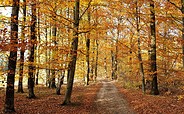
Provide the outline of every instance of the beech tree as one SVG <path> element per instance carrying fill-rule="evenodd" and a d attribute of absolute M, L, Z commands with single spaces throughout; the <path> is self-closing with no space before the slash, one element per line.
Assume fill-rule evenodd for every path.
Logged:
<path fill-rule="evenodd" d="M 10 50 L 10 54 L 8 60 L 8 72 L 7 81 L 6 94 L 5 99 L 4 112 L 6 113 L 10 113 L 15 112 L 14 105 L 14 90 L 15 74 L 17 58 L 17 52 L 18 36 L 18 24 L 19 8 L 19 0 L 13 0 L 12 8 L 11 21 L 11 35 L 10 46 L 11 44 Z"/>
<path fill-rule="evenodd" d="M 28 98 L 34 98 L 36 97 L 34 93 L 34 82 L 35 84 L 34 79 L 34 68 L 35 70 L 34 61 L 34 57 L 35 59 L 34 55 L 36 39 L 36 0 L 33 0 L 31 4 L 32 17 L 31 22 L 31 37 L 30 42 L 31 44 L 30 49 L 29 64 L 28 80 L 28 84 L 29 94 Z"/>
<path fill-rule="evenodd" d="M 23 18 L 22 27 L 21 36 L 21 40 L 22 46 L 21 44 L 20 59 L 20 63 L 19 78 L 18 88 L 17 92 L 21 93 L 25 92 L 23 90 L 23 75 L 24 63 L 24 59 L 25 45 L 25 29 L 26 15 L 26 0 L 23 0 L 23 9 L 22 7 L 23 11 Z"/>
<path fill-rule="evenodd" d="M 86 60 L 87 68 L 86 81 L 86 85 L 89 85 L 89 80 L 90 66 L 90 55 L 89 57 L 90 53 L 89 50 L 90 52 L 90 33 L 91 32 L 87 33 L 86 46 L 86 51 L 87 49 L 86 56 Z M 88 19 L 88 23 L 89 25 L 87 26 L 90 26 L 91 15 L 90 14 L 90 9 L 88 9 L 88 14 L 87 15 Z"/>
<path fill-rule="evenodd" d="M 151 36 L 151 40 L 150 47 L 151 45 L 150 56 L 151 65 L 150 63 L 151 70 L 150 68 L 151 73 L 152 83 L 151 94 L 156 95 L 160 94 L 159 93 L 158 89 L 157 76 L 157 65 L 156 60 L 157 62 L 156 55 L 156 30 L 155 21 L 156 23 L 155 17 L 155 13 L 154 9 L 155 11 L 154 1 L 152 0 L 150 2 L 150 9 L 151 15 L 150 13 L 151 20 L 150 25 L 151 33 L 150 38 Z"/>
<path fill-rule="evenodd" d="M 182 16 L 182 25 L 183 23 L 182 30 L 182 52 L 183 56 L 182 54 L 183 66 L 183 70 L 184 68 L 184 15 L 183 17 L 184 13 L 184 0 L 181 0 L 181 4 L 182 4 L 181 10 L 183 15 Z"/>
<path fill-rule="evenodd" d="M 64 100 L 62 104 L 63 105 L 65 105 L 71 103 L 71 97 L 73 86 L 74 77 L 76 65 L 77 55 L 78 44 L 78 40 L 79 34 L 78 35 L 79 25 L 79 14 L 80 0 L 75 0 L 74 15 L 74 26 L 73 35 L 74 33 L 72 41 L 70 55 L 71 53 L 71 61 L 69 62 L 68 69 L 69 67 L 67 77 L 68 78 L 67 83 L 67 87 Z"/>
<path fill-rule="evenodd" d="M 136 30 L 137 34 L 137 38 L 138 48 L 138 52 L 139 66 L 139 71 L 142 77 L 142 90 L 144 94 L 146 90 L 145 89 L 145 75 L 144 70 L 142 57 L 141 50 L 141 44 L 140 31 L 141 27 L 140 29 L 140 9 L 139 5 L 138 0 L 136 0 L 136 4 L 135 2 L 136 6 L 136 9 L 135 7 L 136 11 L 136 26 L 137 32 Z"/>

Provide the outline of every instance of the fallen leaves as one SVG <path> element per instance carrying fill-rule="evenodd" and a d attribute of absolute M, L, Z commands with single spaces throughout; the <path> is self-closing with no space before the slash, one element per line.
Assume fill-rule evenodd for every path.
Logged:
<path fill-rule="evenodd" d="M 91 113 L 96 111 L 96 106 L 94 102 L 96 98 L 96 95 L 100 87 L 100 84 L 95 84 L 95 83 L 88 86 L 78 85 L 74 87 L 72 95 L 72 102 L 70 105 L 62 106 L 61 105 L 62 102 L 64 98 L 64 90 L 63 90 L 65 87 L 60 91 L 62 91 L 62 95 L 55 95 L 55 89 L 50 89 L 46 87 L 36 87 L 35 89 L 35 93 L 37 97 L 36 99 L 28 99 L 26 98 L 27 94 L 27 92 L 23 93 L 24 94 L 16 93 L 15 96 L 15 109 L 17 114 L 61 114 L 68 114 L 72 113 L 85 114 Z M 4 98 L 5 96 L 3 92 L 1 92 L 0 95 L 0 114 L 2 114 L 2 111 L 4 103 Z"/>
<path fill-rule="evenodd" d="M 126 97 L 125 98 L 129 104 L 129 106 L 133 109 L 134 109 L 137 114 L 183 114 L 184 112 L 183 95 L 178 95 L 180 96 L 175 95 L 171 95 L 169 96 L 164 94 L 159 96 L 155 96 L 149 95 L 148 94 L 144 95 L 142 94 L 141 90 L 134 90 L 132 89 L 130 90 L 122 88 L 122 86 L 118 84 L 116 84 L 121 94 L 122 94 Z"/>

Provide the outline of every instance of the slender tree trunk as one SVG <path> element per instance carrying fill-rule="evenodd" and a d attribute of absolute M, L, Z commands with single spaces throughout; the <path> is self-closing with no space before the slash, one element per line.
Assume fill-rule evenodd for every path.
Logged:
<path fill-rule="evenodd" d="M 8 65 L 8 69 L 9 73 L 8 71 L 7 81 L 6 94 L 5 98 L 4 113 L 10 113 L 15 112 L 14 105 L 14 90 L 15 74 L 16 69 L 17 55 L 17 48 L 16 46 L 18 42 L 18 22 L 19 6 L 19 0 L 13 0 L 13 4 L 11 18 L 11 41 L 10 39 L 11 47 L 10 54 L 8 60 L 9 60 Z"/>
<path fill-rule="evenodd" d="M 86 84 L 87 85 L 89 85 L 89 80 L 90 66 L 90 60 L 89 56 L 90 44 L 90 33 L 87 33 L 86 47 L 87 50 L 86 57 L 87 70 L 87 74 L 86 79 L 87 77 Z M 90 14 L 90 10 L 88 8 L 88 24 L 90 27 L 90 19 L 91 21 L 90 17 L 91 18 Z"/>
<path fill-rule="evenodd" d="M 118 57 L 117 57 L 118 55 L 119 22 L 118 22 L 117 38 L 116 38 L 116 44 L 115 44 L 115 53 L 114 56 L 116 56 L 114 57 L 115 61 L 114 61 L 114 72 L 115 74 L 114 74 L 114 79 L 117 80 L 118 76 L 117 76 L 117 73 L 118 73 Z M 118 20 L 119 21 L 119 20 Z"/>
<path fill-rule="evenodd" d="M 50 65 L 51 61 L 51 38 L 49 41 L 50 45 L 49 46 L 49 51 L 48 49 L 49 53 L 48 54 L 49 66 L 48 75 L 49 73 L 48 77 L 49 75 L 47 82 L 48 80 L 48 86 L 50 89 L 51 85 L 52 78 L 51 73 L 51 69 L 50 71 L 51 67 L 51 63 Z M 50 24 L 50 28 L 49 33 L 50 39 L 52 36 L 52 30 L 51 21 Z"/>
<path fill-rule="evenodd" d="M 167 39 L 167 26 L 165 26 L 164 29 L 164 38 L 163 45 L 164 55 L 167 55 L 162 57 L 163 63 L 164 75 L 167 76 L 168 74 L 168 69 L 169 63 L 168 65 L 169 62 L 166 56 L 167 56 L 168 52 L 167 54 L 167 41 L 166 43 Z M 166 13 L 166 18 L 167 16 L 167 11 Z M 166 23 L 166 25 L 167 25 L 167 24 Z"/>
<path fill-rule="evenodd" d="M 55 78 L 56 72 L 57 71 L 53 70 L 50 72 L 52 73 L 52 77 L 51 81 L 50 88 L 56 88 Z"/>
<path fill-rule="evenodd" d="M 114 79 L 117 80 L 118 76 L 117 77 L 118 69 L 118 57 L 117 59 L 118 53 L 118 46 L 119 32 L 120 32 L 119 28 L 120 24 L 119 26 L 120 22 L 119 23 L 120 19 L 118 19 L 118 23 L 117 34 L 117 38 L 115 40 L 115 46 L 114 59 Z"/>
<path fill-rule="evenodd" d="M 92 62 L 91 67 L 91 75 L 90 77 L 93 81 L 94 79 L 94 75 L 95 61 L 95 56 L 92 56 L 92 60 L 91 64 Z M 95 40 L 92 40 L 92 55 L 95 55 Z"/>
<path fill-rule="evenodd" d="M 23 74 L 24 60 L 24 53 L 23 49 L 21 49 L 20 56 L 20 64 L 19 77 L 18 88 L 17 92 L 20 93 L 24 93 L 23 88 Z M 22 48 L 22 47 L 21 46 L 21 48 Z"/>
<path fill-rule="evenodd" d="M 152 83 L 151 94 L 154 95 L 158 95 L 159 93 L 157 79 L 157 71 L 156 56 L 156 33 L 155 20 L 155 16 L 154 5 L 154 1 L 152 0 L 150 2 L 151 20 L 150 26 L 151 30 L 151 53 L 150 51 L 151 55 L 150 54 L 151 58 L 151 71 Z"/>
<path fill-rule="evenodd" d="M 145 95 L 145 90 L 146 92 L 145 87 L 145 79 L 144 70 L 142 58 L 141 52 L 141 48 L 140 45 L 141 47 L 140 36 L 140 30 L 139 26 L 140 22 L 140 18 L 139 14 L 140 12 L 138 6 L 138 0 L 136 0 L 136 20 L 137 30 L 137 34 L 138 40 L 137 38 L 138 46 L 138 52 L 139 66 L 139 70 L 142 77 L 142 91 Z"/>
<path fill-rule="evenodd" d="M 117 68 L 116 64 L 117 60 L 116 62 L 117 55 L 116 51 L 117 53 L 117 41 L 116 41 L 117 39 L 116 40 L 113 38 L 112 37 L 111 46 L 112 47 L 111 54 L 111 59 L 112 63 L 111 72 L 111 76 L 112 80 L 116 80 L 117 78 L 116 74 Z M 114 44 L 114 39 L 116 42 L 116 45 L 115 43 L 116 47 L 115 45 L 115 51 L 113 50 Z M 117 31 L 118 31 L 118 30 L 117 29 Z"/>
<path fill-rule="evenodd" d="M 184 68 L 184 15 L 183 17 L 184 13 L 184 0 L 181 0 L 182 5 L 182 9 L 181 10 L 183 15 L 182 16 L 182 21 L 183 25 L 182 30 L 182 51 L 183 57 L 182 55 L 183 65 L 183 70 Z"/>
<path fill-rule="evenodd" d="M 113 81 L 115 78 L 114 68 L 115 64 L 114 65 L 115 61 L 115 58 L 113 49 L 111 51 L 111 65 L 112 63 L 111 70 L 111 77 Z M 111 48 L 113 48 L 113 41 L 112 39 L 112 43 Z"/>
<path fill-rule="evenodd" d="M 57 85 L 56 92 L 57 95 L 61 95 L 60 91 L 61 87 L 62 86 L 64 81 L 65 71 L 61 71 L 61 75 L 59 79 L 59 81 Z"/>
<path fill-rule="evenodd" d="M 18 88 L 17 92 L 20 93 L 24 93 L 23 88 L 23 75 L 24 63 L 24 59 L 25 45 L 24 43 L 25 39 L 25 29 L 26 15 L 26 0 L 23 0 L 23 23 L 21 36 L 22 38 L 22 44 L 20 54 L 20 64 L 19 77 Z"/>
<path fill-rule="evenodd" d="M 96 41 L 96 56 L 95 69 L 95 73 L 94 80 L 95 82 L 98 75 L 98 54 L 99 56 L 98 52 L 99 54 L 98 50 L 99 44 L 97 38 Z"/>
<path fill-rule="evenodd" d="M 56 23 L 55 21 L 54 27 L 52 29 L 52 41 L 53 39 L 52 43 L 53 42 L 55 47 L 54 48 L 52 52 L 52 59 L 55 64 L 56 64 L 57 58 L 57 53 L 56 55 L 57 47 L 57 43 L 56 39 L 57 41 L 56 37 L 57 33 Z M 51 85 L 50 83 L 51 88 L 56 88 L 55 78 L 56 72 L 57 71 L 53 70 L 50 72 L 52 73 L 51 80 Z M 55 19 L 56 19 L 55 15 L 54 18 Z"/>
<path fill-rule="evenodd" d="M 32 12 L 32 17 L 31 24 L 32 22 L 31 29 L 31 47 L 29 61 L 29 65 L 28 80 L 28 86 L 29 94 L 28 98 L 34 98 L 36 97 L 34 93 L 34 53 L 35 49 L 36 37 L 36 1 L 33 0 L 31 8 Z"/>
<path fill-rule="evenodd" d="M 104 67 L 105 73 L 105 77 L 108 78 L 107 71 L 107 58 L 105 54 L 104 63 Z"/>
<path fill-rule="evenodd" d="M 45 60 L 46 64 L 48 64 L 48 48 L 47 50 L 48 44 L 48 33 L 46 32 L 48 32 L 47 28 L 47 24 L 45 19 L 45 27 L 46 25 L 45 30 L 45 36 L 46 44 L 45 43 L 46 47 L 45 57 L 46 55 Z M 49 75 L 48 65 L 45 67 L 47 68 L 46 71 L 46 84 L 47 88 L 48 86 L 49 81 L 48 81 L 50 76 Z"/>
<path fill-rule="evenodd" d="M 39 53 L 40 47 L 40 43 L 41 39 L 40 34 L 40 9 L 38 9 L 38 42 L 39 44 L 37 46 L 37 63 L 40 64 L 40 51 Z M 35 84 L 38 85 L 38 81 L 39 71 L 39 65 L 37 65 L 37 69 L 36 76 Z"/>
<path fill-rule="evenodd" d="M 65 105 L 71 103 L 71 97 L 73 86 L 74 77 L 76 64 L 77 57 L 78 41 L 78 36 L 79 20 L 79 6 L 80 0 L 75 0 L 75 4 L 74 17 L 74 38 L 72 40 L 71 55 L 72 53 L 71 58 L 71 62 L 69 63 L 68 76 L 67 85 L 67 89 L 65 95 L 64 102 L 61 104 Z"/>

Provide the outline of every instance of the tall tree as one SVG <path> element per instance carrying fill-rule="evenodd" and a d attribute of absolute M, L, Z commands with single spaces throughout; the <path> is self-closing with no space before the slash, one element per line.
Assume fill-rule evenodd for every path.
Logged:
<path fill-rule="evenodd" d="M 183 23 L 182 30 L 182 52 L 183 56 L 182 54 L 183 66 L 183 70 L 184 68 L 184 15 L 183 17 L 184 13 L 184 0 L 181 0 L 182 8 L 181 7 L 182 15 L 182 25 Z"/>
<path fill-rule="evenodd" d="M 150 68 L 151 66 L 150 70 L 151 72 L 150 75 L 151 73 L 152 83 L 151 94 L 154 95 L 158 95 L 159 93 L 158 87 L 157 76 L 157 70 L 156 55 L 156 28 L 155 21 L 156 23 L 155 16 L 155 12 L 154 1 L 152 0 L 150 2 L 150 9 L 151 15 L 150 13 L 151 20 L 150 25 L 151 33 L 150 38 L 151 36 L 151 42 L 150 47 L 151 45 L 150 56 L 151 64 Z"/>
<path fill-rule="evenodd" d="M 94 74 L 95 74 L 94 76 L 94 80 L 95 82 L 98 75 L 98 60 L 99 52 L 99 48 L 98 50 L 99 46 L 98 39 L 95 40 L 96 44 L 96 56 L 95 67 L 94 71 L 95 69 Z"/>
<path fill-rule="evenodd" d="M 138 53 L 139 67 L 139 71 L 142 77 L 142 90 L 144 94 L 145 92 L 145 78 L 143 64 L 141 52 L 141 48 L 140 33 L 140 14 L 139 16 L 140 12 L 140 9 L 138 5 L 138 0 L 136 0 L 136 23 L 137 35 L 138 49 Z"/>
<path fill-rule="evenodd" d="M 87 33 L 86 46 L 87 51 L 86 54 L 86 58 L 87 70 L 86 81 L 86 85 L 89 85 L 89 80 L 90 66 L 90 57 L 89 59 L 90 51 L 89 53 L 90 47 L 90 33 L 91 32 Z M 88 18 L 88 26 L 90 26 L 91 15 L 90 14 L 90 9 L 88 9 L 88 16 L 87 14 Z"/>
<path fill-rule="evenodd" d="M 31 43 L 30 52 L 29 61 L 29 65 L 28 80 L 28 84 L 29 94 L 28 98 L 34 98 L 36 97 L 34 93 L 34 55 L 36 39 L 36 0 L 32 0 L 31 7 L 32 14 L 31 25 Z"/>
<path fill-rule="evenodd" d="M 23 73 L 24 63 L 24 59 L 25 45 L 24 43 L 25 39 L 25 29 L 26 15 L 26 0 L 23 0 L 23 9 L 22 7 L 23 11 L 23 21 L 21 35 L 22 40 L 21 38 L 22 43 L 20 53 L 20 63 L 19 78 L 18 88 L 17 92 L 21 93 L 25 92 L 23 90 Z"/>
<path fill-rule="evenodd" d="M 57 46 L 56 35 L 57 33 L 56 22 L 54 22 L 54 25 L 52 29 L 52 43 L 53 43 L 55 47 L 52 52 L 52 59 L 56 64 L 56 60 L 57 56 L 56 57 Z M 50 87 L 52 88 L 56 88 L 55 78 L 56 72 L 54 69 L 56 68 L 54 67 L 53 66 L 54 70 L 53 68 L 51 72 L 52 73 L 50 83 Z M 56 18 L 56 16 L 54 16 L 54 21 Z"/>
<path fill-rule="evenodd" d="M 48 27 L 47 22 L 47 18 L 45 18 L 45 46 L 48 47 Z M 49 80 L 48 82 L 50 76 L 48 66 L 49 65 L 47 65 L 46 74 L 46 86 L 50 85 L 48 84 Z M 46 58 L 45 56 L 45 60 L 46 64 L 47 64 L 48 64 L 48 49 L 49 48 L 47 48 L 46 49 L 45 54 Z"/>
<path fill-rule="evenodd" d="M 70 103 L 73 86 L 74 77 L 76 65 L 77 56 L 78 42 L 78 35 L 79 23 L 80 17 L 79 19 L 79 14 L 80 0 L 75 0 L 74 15 L 74 25 L 73 36 L 70 53 L 71 53 L 71 61 L 69 63 L 69 67 L 67 77 L 68 75 L 67 79 L 68 77 L 67 84 L 67 89 L 65 94 L 64 103 L 63 101 L 62 105 L 65 105 Z"/>
<path fill-rule="evenodd" d="M 17 51 L 18 35 L 18 22 L 19 6 L 19 2 L 21 1 L 17 0 L 13 0 L 13 4 L 11 17 L 11 39 L 10 41 L 11 45 L 8 65 L 8 69 L 9 73 L 8 71 L 7 81 L 6 94 L 5 99 L 4 112 L 7 113 L 15 112 L 14 105 L 14 89 L 15 73 L 16 69 L 17 55 Z"/>
<path fill-rule="evenodd" d="M 39 70 L 39 65 L 38 65 L 40 62 L 40 51 L 39 51 L 41 46 L 40 45 L 41 38 L 40 33 L 40 14 L 41 16 L 40 10 L 40 6 L 38 9 L 38 17 L 37 21 L 38 25 L 37 23 L 38 27 L 37 25 L 38 29 L 38 42 L 37 40 L 38 44 L 36 45 L 37 51 L 36 55 L 37 59 L 37 70 L 36 68 L 37 71 L 35 77 L 36 75 L 35 80 L 35 84 L 38 85 L 38 79 L 40 68 Z"/>

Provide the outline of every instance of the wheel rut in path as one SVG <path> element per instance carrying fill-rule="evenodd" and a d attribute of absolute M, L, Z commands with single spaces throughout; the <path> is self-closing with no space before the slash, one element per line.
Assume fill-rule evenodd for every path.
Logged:
<path fill-rule="evenodd" d="M 100 114 L 104 113 L 102 114 L 135 114 L 131 109 L 130 110 L 125 100 L 122 96 L 123 95 L 120 95 L 117 89 L 114 85 L 113 82 L 109 81 L 103 81 L 102 83 L 103 85 L 99 92 L 98 91 L 96 104 L 97 106 L 97 110 Z"/>

